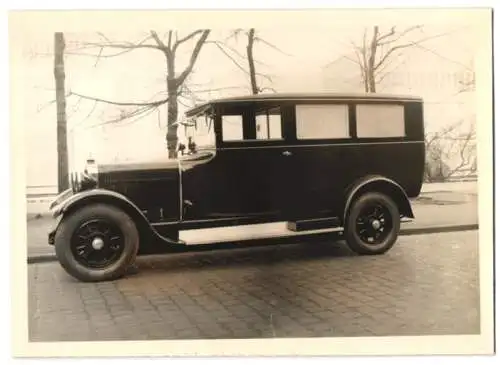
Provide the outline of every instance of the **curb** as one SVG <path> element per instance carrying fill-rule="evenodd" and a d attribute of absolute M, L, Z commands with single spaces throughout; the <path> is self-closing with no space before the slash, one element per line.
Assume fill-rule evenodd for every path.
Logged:
<path fill-rule="evenodd" d="M 27 264 L 32 264 L 45 263 L 56 262 L 57 260 L 56 255 L 54 254 L 40 254 L 42 255 L 38 255 L 28 256 L 27 260 Z"/>
<path fill-rule="evenodd" d="M 403 228 L 400 232 L 400 236 L 422 235 L 426 234 L 441 233 L 447 233 L 463 231 L 479 230 L 479 224 L 467 224 L 465 225 L 437 226 L 433 227 L 415 228 Z M 28 256 L 27 261 L 28 264 L 48 263 L 57 261 L 56 254 L 42 254 L 38 255 Z M 270 244 L 250 244 L 251 247 L 266 246 Z M 242 245 L 237 244 L 233 244 L 234 247 L 242 247 Z M 224 246 L 231 245 L 231 243 L 225 243 Z M 168 252 L 164 254 L 175 253 L 173 252 Z M 284 238 L 290 238 L 289 236 Z M 202 246 L 208 246 L 207 244 Z M 152 254 L 147 256 L 153 256 Z"/>
<path fill-rule="evenodd" d="M 463 231 L 479 230 L 479 224 L 468 224 L 466 225 L 442 226 L 431 227 L 419 228 L 410 228 L 402 229 L 399 236 L 421 235 L 425 234 L 442 233 L 449 233 Z"/>

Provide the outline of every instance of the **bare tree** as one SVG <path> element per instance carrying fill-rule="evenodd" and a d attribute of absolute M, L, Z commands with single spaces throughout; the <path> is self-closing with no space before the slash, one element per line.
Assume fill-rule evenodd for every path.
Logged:
<path fill-rule="evenodd" d="M 459 78 L 459 82 L 460 86 L 459 93 L 472 92 L 476 91 L 475 90 L 476 84 L 476 80 L 474 68 L 474 62 L 470 61 L 469 65 L 464 65 L 464 69 L 462 74 L 461 74 Z"/>
<path fill-rule="evenodd" d="M 426 179 L 429 181 L 446 181 L 455 177 L 468 177 L 477 173 L 476 133 L 475 118 L 469 119 L 467 128 L 463 129 L 466 120 L 462 120 L 445 127 L 435 133 L 427 134 L 425 139 L 427 155 L 426 164 Z M 467 93 L 475 91 L 475 76 L 474 67 L 472 61 L 469 65 L 465 65 L 453 60 L 448 60 L 454 63 L 463 65 L 462 71 L 458 73 L 458 79 L 459 89 L 457 94 Z M 445 58 L 434 51 L 433 53 L 441 58 Z"/>
<path fill-rule="evenodd" d="M 253 53 L 253 47 L 255 40 L 255 29 L 251 28 L 247 34 L 248 38 L 248 43 L 246 48 L 247 54 L 247 58 L 249 66 L 249 70 L 251 86 L 253 95 L 254 94 L 258 94 L 259 93 L 259 89 L 257 85 L 255 67 L 255 65 Z"/>
<path fill-rule="evenodd" d="M 374 26 L 370 28 L 365 28 L 360 42 L 351 41 L 341 42 L 353 49 L 347 54 L 343 54 L 327 64 L 326 67 L 330 66 L 340 60 L 345 59 L 353 63 L 358 67 L 360 79 L 365 92 L 375 93 L 384 79 L 405 62 L 394 63 L 394 59 L 402 55 L 407 49 L 414 48 L 429 53 L 453 63 L 464 65 L 459 62 L 450 59 L 440 54 L 434 50 L 424 46 L 425 43 L 434 39 L 444 37 L 452 34 L 465 28 L 461 27 L 445 32 L 422 37 L 417 37 L 424 29 L 422 25 L 415 25 L 398 31 L 396 26 L 392 26 L 389 31 L 382 31 L 379 26 Z"/>
<path fill-rule="evenodd" d="M 177 125 L 179 97 L 186 92 L 186 80 L 193 70 L 199 55 L 210 33 L 209 29 L 198 29 L 180 38 L 177 31 L 168 31 L 165 41 L 156 31 L 151 30 L 147 37 L 136 43 L 126 41 L 120 42 L 111 41 L 104 34 L 99 33 L 101 40 L 97 42 L 85 42 L 68 54 L 83 55 L 96 57 L 96 64 L 103 58 L 116 57 L 135 50 L 143 49 L 160 51 L 164 55 L 166 63 L 166 79 L 167 98 L 144 102 L 118 102 L 72 92 L 69 94 L 91 100 L 97 103 L 106 103 L 127 108 L 132 110 L 122 111 L 120 115 L 105 123 L 112 123 L 126 119 L 143 117 L 150 114 L 161 105 L 167 104 L 167 128 L 166 139 L 169 158 L 176 158 L 177 134 Z M 187 65 L 181 72 L 177 72 L 176 54 L 183 44 L 196 40 Z M 97 50 L 97 54 L 82 52 L 90 49 Z M 110 49 L 116 50 L 112 53 L 105 53 Z"/>
<path fill-rule="evenodd" d="M 429 182 L 439 182 L 446 181 L 458 174 L 462 174 L 462 177 L 470 176 L 477 172 L 476 137 L 475 123 L 470 123 L 466 131 L 460 131 L 460 127 L 464 124 L 463 120 L 459 122 L 451 124 L 432 134 L 427 134 L 425 139 L 426 151 L 425 180 Z"/>
<path fill-rule="evenodd" d="M 67 134 L 66 102 L 65 89 L 65 74 L 64 59 L 65 43 L 64 34 L 58 31 L 54 36 L 54 73 L 56 92 L 57 131 L 57 144 L 58 166 L 58 191 L 61 192 L 67 189 L 69 185 L 68 172 L 68 157 Z"/>
<path fill-rule="evenodd" d="M 393 56 L 407 48 L 415 46 L 433 37 L 429 37 L 414 41 L 404 39 L 407 35 L 423 29 L 421 25 L 416 25 L 397 32 L 395 25 L 387 32 L 381 32 L 379 26 L 372 26 L 371 35 L 368 35 L 368 29 L 365 28 L 361 45 L 351 41 L 355 54 L 356 58 L 346 57 L 358 65 L 365 92 L 375 93 L 379 83 L 389 74 L 388 67 Z"/>
<path fill-rule="evenodd" d="M 264 64 L 256 59 L 254 53 L 256 44 L 260 43 L 283 54 L 288 55 L 276 46 L 262 38 L 257 33 L 255 28 L 251 28 L 247 30 L 243 29 L 237 29 L 231 32 L 230 36 L 224 41 L 209 41 L 213 44 L 227 57 L 231 60 L 234 65 L 243 72 L 248 75 L 251 92 L 255 95 L 267 90 L 275 92 L 275 89 L 271 87 L 263 87 L 259 85 L 258 77 L 267 80 L 270 84 L 273 81 L 271 76 L 257 71 L 257 64 Z M 234 39 L 238 43 L 241 35 L 246 37 L 246 43 L 245 54 L 243 54 L 229 44 L 228 41 Z M 247 68 L 240 63 L 245 60 L 247 64 Z"/>
<path fill-rule="evenodd" d="M 422 48 L 423 43 L 439 37 L 446 36 L 452 32 L 447 32 L 420 38 L 416 38 L 416 33 L 423 30 L 423 26 L 419 25 L 415 25 L 398 31 L 396 26 L 391 27 L 389 31 L 383 32 L 378 25 L 371 28 L 365 28 L 361 42 L 349 42 L 353 49 L 354 55 L 343 55 L 334 61 L 329 63 L 330 65 L 341 59 L 346 59 L 356 64 L 359 70 L 361 79 L 365 92 L 373 93 L 377 92 L 378 85 L 400 65 L 393 66 L 393 61 L 394 57 L 401 56 L 406 49 L 413 48 Z"/>

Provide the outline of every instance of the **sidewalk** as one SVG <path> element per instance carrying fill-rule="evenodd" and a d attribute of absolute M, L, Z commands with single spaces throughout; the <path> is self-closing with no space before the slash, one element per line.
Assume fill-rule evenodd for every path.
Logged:
<path fill-rule="evenodd" d="M 437 183 L 433 190 L 427 187 L 421 196 L 412 202 L 415 217 L 413 221 L 403 223 L 401 235 L 418 234 L 463 230 L 478 229 L 477 194 L 472 183 L 465 192 L 455 191 L 444 191 Z M 270 239 L 293 237 L 314 238 L 315 234 L 339 232 L 339 229 L 302 232 L 291 232 L 286 229 L 286 223 L 281 222 L 268 224 L 194 230 L 181 232 L 180 237 L 190 245 L 202 245 L 216 243 L 222 243 L 243 242 L 250 245 L 259 245 Z M 47 232 L 51 221 L 51 217 L 43 216 L 39 218 L 28 218 L 28 243 L 28 262 L 54 261 L 54 248 L 47 244 Z"/>
<path fill-rule="evenodd" d="M 434 192 L 460 192 L 470 194 L 477 194 L 478 190 L 478 185 L 477 181 L 466 181 L 462 182 L 456 182 L 434 183 L 426 183 L 422 185 L 421 193 L 424 194 Z"/>

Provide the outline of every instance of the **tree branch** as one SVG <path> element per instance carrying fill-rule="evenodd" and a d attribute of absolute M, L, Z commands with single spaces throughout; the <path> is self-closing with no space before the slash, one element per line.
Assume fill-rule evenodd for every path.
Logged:
<path fill-rule="evenodd" d="M 238 41 L 238 38 L 241 33 L 246 33 L 244 29 L 242 28 L 238 28 L 234 30 L 233 30 L 230 35 L 226 39 L 226 41 L 233 38 L 237 41 Z"/>
<path fill-rule="evenodd" d="M 139 108 L 129 113 L 124 114 L 117 118 L 112 119 L 95 125 L 90 126 L 87 128 L 91 128 L 111 124 L 115 124 L 122 121 L 136 117 L 138 117 L 134 120 L 131 121 L 126 125 L 134 123 L 144 118 L 156 110 L 158 106 L 148 106 L 141 108 Z"/>
<path fill-rule="evenodd" d="M 187 41 L 197 35 L 203 32 L 203 30 L 196 30 L 188 35 L 176 41 L 173 47 L 173 48 L 172 52 L 175 53 L 177 48 L 183 43 Z"/>
<path fill-rule="evenodd" d="M 201 36 L 198 40 L 192 53 L 191 56 L 189 64 L 186 68 L 177 79 L 177 84 L 179 85 L 183 83 L 188 75 L 190 74 L 192 70 L 203 45 L 208 37 L 210 33 L 210 30 L 203 30 L 203 32 Z"/>
<path fill-rule="evenodd" d="M 357 62 L 354 63 L 357 63 L 360 69 L 362 79 L 364 80 L 366 76 L 365 71 L 365 69 L 361 60 L 361 58 L 358 50 L 356 48 L 355 50 L 355 54 L 357 58 Z M 346 56 L 346 58 L 350 60 L 350 58 L 347 58 Z"/>
<path fill-rule="evenodd" d="M 233 47 L 225 43 L 218 41 L 208 41 L 205 43 L 210 44 L 215 44 L 220 50 L 220 47 L 226 48 L 245 61 L 246 57 L 246 56 Z M 254 59 L 254 63 L 257 64 L 264 66 L 268 66 L 268 64 L 256 59 Z M 222 50 L 221 50 L 226 56 L 230 57 L 227 53 Z"/>
<path fill-rule="evenodd" d="M 230 90 L 238 89 L 242 89 L 244 87 L 233 86 L 230 86 L 226 87 L 215 88 L 205 89 L 194 89 L 196 90 L 190 89 L 194 93 L 208 93 L 217 91 Z"/>
<path fill-rule="evenodd" d="M 377 38 L 376 42 L 378 43 L 376 44 L 380 44 L 380 40 L 381 42 L 382 40 L 395 34 L 395 28 L 397 27 L 393 26 L 390 31 L 389 33 L 388 31 L 388 33 Z"/>
<path fill-rule="evenodd" d="M 105 36 L 106 35 L 101 32 L 97 32 L 98 35 L 106 41 L 106 42 L 111 43 L 111 40 Z"/>
<path fill-rule="evenodd" d="M 277 93 L 276 89 L 275 89 L 271 87 L 264 87 L 259 89 L 261 92 L 265 92 L 263 91 L 268 90 L 274 93 Z"/>
<path fill-rule="evenodd" d="M 95 65 L 98 63 L 101 58 L 109 58 L 119 56 L 132 51 L 139 48 L 152 48 L 147 45 L 143 44 L 151 38 L 151 36 L 148 36 L 137 43 L 116 44 L 112 43 L 109 39 L 102 34 L 98 33 L 101 37 L 105 39 L 107 43 L 91 43 L 85 42 L 82 47 L 78 47 L 72 50 L 67 50 L 64 54 L 71 55 L 97 57 Z M 116 48 L 125 49 L 122 51 L 111 54 L 103 54 L 105 48 Z M 99 52 L 98 55 L 81 52 L 76 51 L 89 49 L 91 48 L 99 48 Z"/>
<path fill-rule="evenodd" d="M 397 41 L 403 37 L 405 35 L 414 30 L 421 29 L 422 29 L 422 25 L 417 25 L 408 28 L 404 30 L 394 39 L 385 41 L 386 42 L 382 42 L 380 41 L 384 39 L 392 36 L 395 35 L 395 27 L 392 27 L 391 32 L 393 33 L 386 34 L 386 35 L 379 38 L 378 38 L 377 42 L 379 46 L 388 44 L 393 43 Z"/>
<path fill-rule="evenodd" d="M 105 47 L 109 48 L 126 49 L 138 49 L 142 48 L 153 49 L 162 49 L 157 46 L 149 44 L 139 44 L 117 43 L 104 43 L 86 42 L 84 48 L 80 48 L 80 49 L 84 49 L 90 47 L 98 47 L 100 48 Z"/>
<path fill-rule="evenodd" d="M 168 37 L 168 48 L 171 49 L 172 45 L 172 32 L 170 29 Z"/>
<path fill-rule="evenodd" d="M 157 48 L 163 50 L 167 48 L 156 32 L 156 31 L 151 30 L 150 32 L 151 36 L 155 41 L 157 44 Z"/>
<path fill-rule="evenodd" d="M 292 55 L 285 52 L 276 46 L 269 42 L 259 37 L 254 37 L 254 40 L 257 42 L 261 42 L 263 43 L 269 47 L 287 56 L 291 56 Z"/>
<path fill-rule="evenodd" d="M 451 63 L 453 63 L 459 65 L 463 67 L 467 70 L 472 72 L 474 71 L 471 67 L 466 65 L 462 63 L 444 56 L 441 54 L 431 49 L 426 47 L 419 44 L 417 44 L 416 47 L 432 54 L 439 58 L 440 58 Z"/>
<path fill-rule="evenodd" d="M 77 93 L 71 91 L 71 92 L 68 93 L 67 97 L 74 95 L 84 99 L 91 100 L 108 104 L 122 106 L 158 106 L 164 104 L 168 102 L 169 98 L 164 99 L 151 102 L 142 102 L 144 103 L 136 102 L 121 102 L 113 101 L 105 99 L 84 95 Z"/>
<path fill-rule="evenodd" d="M 442 37 L 448 35 L 453 32 L 444 32 L 446 33 L 442 33 L 435 35 L 423 38 L 417 41 L 412 41 L 405 44 L 395 46 L 389 49 L 389 50 L 381 59 L 377 64 L 376 68 L 378 68 L 381 64 L 387 60 L 388 56 L 398 49 L 409 48 L 407 47 L 416 46 L 422 48 L 421 43 L 437 38 Z"/>
<path fill-rule="evenodd" d="M 256 72 L 256 76 L 259 76 L 264 78 L 270 82 L 272 82 L 273 81 L 271 76 L 269 75 L 258 72 Z"/>
<path fill-rule="evenodd" d="M 404 44 L 396 46 L 395 46 L 389 49 L 387 52 L 374 67 L 373 70 L 376 71 L 388 58 L 392 53 L 399 49 L 402 49 L 410 47 L 416 45 L 415 41 L 411 43 Z"/>

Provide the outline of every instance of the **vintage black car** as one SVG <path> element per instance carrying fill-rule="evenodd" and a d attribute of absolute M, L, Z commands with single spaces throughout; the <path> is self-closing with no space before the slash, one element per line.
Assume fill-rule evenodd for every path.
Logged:
<path fill-rule="evenodd" d="M 425 154 L 423 116 L 423 100 L 417 97 L 371 94 L 277 94 L 217 99 L 191 109 L 178 124 L 189 138 L 180 148 L 178 159 L 144 164 L 99 165 L 71 177 L 71 188 L 58 196 L 51 206 L 55 220 L 54 228 L 49 234 L 49 244 L 54 245 L 59 262 L 69 274 L 83 281 L 111 280 L 123 276 L 136 257 L 156 245 L 182 245 L 186 243 L 179 240 L 179 230 L 285 221 L 289 230 L 313 230 L 321 228 L 340 228 L 349 247 L 358 254 L 381 254 L 390 249 L 396 241 L 402 219 L 414 219 L 410 199 L 419 195 L 423 179 Z"/>

